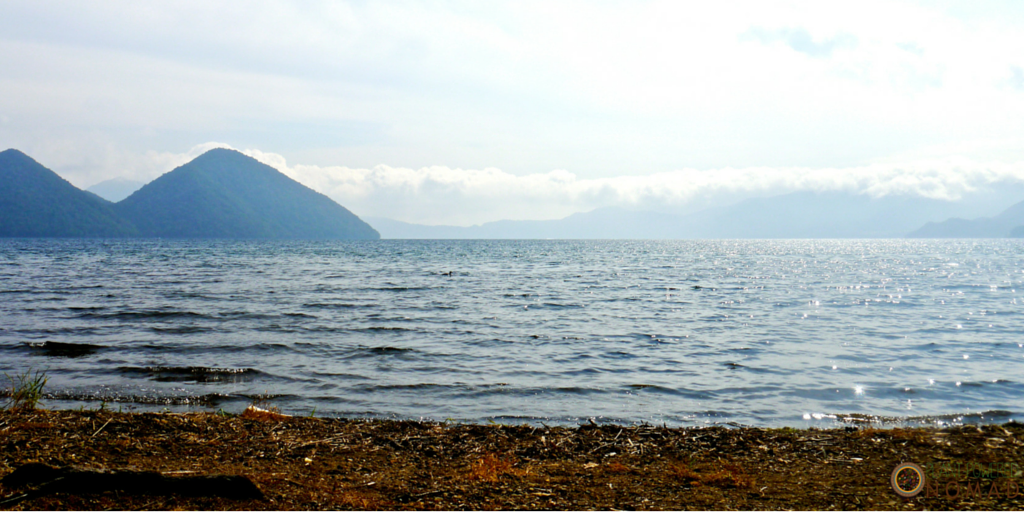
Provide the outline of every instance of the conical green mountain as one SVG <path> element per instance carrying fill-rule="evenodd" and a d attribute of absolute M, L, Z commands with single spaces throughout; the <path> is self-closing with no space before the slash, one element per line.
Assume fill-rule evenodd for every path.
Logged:
<path fill-rule="evenodd" d="M 112 204 L 93 194 L 78 189 L 55 173 L 18 150 L 9 149 L 0 153 L 0 237 L 121 237 L 138 235 L 137 230 L 114 211 Z"/>
<path fill-rule="evenodd" d="M 151 182 L 114 206 L 115 210 L 137 227 L 142 236 L 182 238 L 260 238 L 283 239 L 379 239 L 378 232 L 349 211 L 326 196 L 316 192 L 289 178 L 275 169 L 236 151 L 225 149 L 213 149 Z"/>

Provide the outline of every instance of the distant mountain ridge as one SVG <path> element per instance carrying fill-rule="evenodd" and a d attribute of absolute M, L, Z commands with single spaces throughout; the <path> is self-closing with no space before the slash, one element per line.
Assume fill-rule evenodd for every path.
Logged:
<path fill-rule="evenodd" d="M 126 198 L 142 187 L 144 183 L 123 178 L 113 178 L 96 184 L 85 189 L 88 192 L 95 194 L 108 201 L 116 203 Z"/>
<path fill-rule="evenodd" d="M 612 207 L 574 214 L 562 219 L 538 221 L 498 221 L 475 226 L 426 226 L 379 218 L 368 218 L 380 231 L 383 238 L 526 238 L 589 239 L 612 238 L 654 239 L 827 238 L 899 238 L 930 220 L 946 217 L 956 211 L 977 211 L 977 204 L 967 205 L 915 196 L 889 196 L 878 198 L 865 195 L 840 192 L 796 192 L 777 196 L 748 199 L 732 205 L 712 208 L 686 215 L 678 215 L 648 211 L 631 211 Z"/>
<path fill-rule="evenodd" d="M 78 189 L 20 151 L 11 149 L 0 153 L 0 237 L 136 237 L 301 239 L 376 239 L 380 236 L 373 228 L 333 200 L 298 183 L 271 167 L 233 150 L 213 149 L 146 185 L 121 202 L 113 204 L 92 193 Z"/>
<path fill-rule="evenodd" d="M 910 233 L 907 237 L 922 238 L 993 238 L 1024 237 L 1024 200 L 1011 206 L 996 216 L 971 220 L 960 218 L 950 218 L 941 222 L 930 222 Z"/>
<path fill-rule="evenodd" d="M 509 239 L 570 239 L 675 238 L 670 231 L 666 231 L 663 227 L 678 222 L 681 217 L 674 215 L 655 212 L 636 212 L 613 207 L 608 207 L 586 212 L 573 214 L 565 218 L 556 220 L 532 220 L 522 221 L 502 220 L 474 226 L 434 226 L 414 224 L 383 218 L 367 218 L 381 233 L 384 238 L 486 239 L 490 238 Z"/>

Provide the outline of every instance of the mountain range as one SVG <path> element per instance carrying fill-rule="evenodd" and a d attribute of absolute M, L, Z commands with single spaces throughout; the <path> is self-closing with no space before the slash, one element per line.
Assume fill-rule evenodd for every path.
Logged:
<path fill-rule="evenodd" d="M 149 183 L 120 202 L 112 203 L 90 192 L 80 190 L 20 151 L 10 149 L 0 153 L 0 237 L 136 237 L 301 239 L 378 239 L 377 231 L 331 199 L 302 185 L 269 166 L 233 150 L 213 149 Z"/>
<path fill-rule="evenodd" d="M 342 239 L 413 238 L 430 239 L 631 239 L 765 238 L 1024 237 L 1024 200 L 1000 212 L 994 208 L 1024 195 L 1022 185 L 1010 185 L 979 192 L 955 202 L 910 195 L 871 196 L 845 192 L 798 192 L 770 197 L 758 197 L 686 214 L 603 208 L 554 220 L 503 220 L 469 227 L 420 225 L 383 218 L 366 218 L 379 232 L 333 200 L 298 183 L 273 168 L 231 149 L 214 149 L 144 185 L 116 178 L 82 191 L 20 151 L 12 149 L 0 152 L 0 237 L 155 237 L 178 238 Z M 112 203 L 102 197 L 125 198 Z"/>
<path fill-rule="evenodd" d="M 918 238 L 999 238 L 1007 237 L 1024 238 L 1024 200 L 1011 206 L 997 215 L 969 220 L 961 218 L 951 218 L 941 222 L 930 222 L 911 233 L 907 236 Z"/>
<path fill-rule="evenodd" d="M 633 211 L 616 208 L 603 208 L 554 220 L 500 221 L 465 227 L 420 225 L 381 218 L 367 218 L 381 233 L 384 238 L 515 239 L 529 238 L 576 239 L 611 238 L 660 239 L 761 238 L 893 238 L 915 233 L 928 222 L 959 215 L 974 215 L 991 210 L 992 204 L 1004 203 L 1023 191 L 1012 189 L 969 197 L 957 202 L 906 195 L 893 195 L 876 198 L 867 195 L 841 192 L 798 192 L 770 197 L 747 199 L 732 205 L 711 208 L 694 213 L 683 215 L 646 211 Z M 972 234 L 968 229 L 952 237 L 1007 236 L 1013 226 L 1024 226 L 1024 215 L 1004 213 L 1005 230 L 978 232 L 992 234 Z"/>

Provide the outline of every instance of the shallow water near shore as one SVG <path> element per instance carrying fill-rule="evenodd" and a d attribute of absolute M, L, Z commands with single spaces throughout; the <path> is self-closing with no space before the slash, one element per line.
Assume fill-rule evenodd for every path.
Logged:
<path fill-rule="evenodd" d="M 917 424 L 1019 421 L 1024 415 L 1024 282 L 1024 240 L 576 241 L 446 241 L 302 242 L 149 240 L 0 240 L 0 372 L 45 371 L 49 377 L 47 407 L 109 407 L 127 410 L 239 410 L 261 395 L 284 412 L 322 416 L 375 417 L 514 423 L 644 422 L 680 426 L 732 423 L 761 426 L 831 426 L 842 421 L 879 420 Z"/>

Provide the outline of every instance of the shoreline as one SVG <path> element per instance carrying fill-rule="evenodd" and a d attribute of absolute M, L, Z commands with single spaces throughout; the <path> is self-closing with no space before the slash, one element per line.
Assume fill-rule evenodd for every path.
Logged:
<path fill-rule="evenodd" d="M 799 421 L 778 421 L 767 424 L 751 424 L 722 417 L 684 423 L 675 418 L 630 419 L 600 416 L 581 417 L 499 416 L 476 418 L 457 418 L 404 416 L 397 413 L 359 413 L 324 411 L 314 407 L 295 414 L 298 418 L 310 412 L 322 419 L 331 419 L 357 421 L 387 421 L 452 422 L 460 424 L 487 424 L 500 423 L 510 426 L 546 427 L 551 426 L 573 428 L 587 421 L 596 421 L 599 425 L 628 428 L 651 425 L 660 425 L 675 429 L 707 428 L 712 427 L 755 429 L 810 429 L 829 430 L 849 427 L 886 429 L 899 428 L 947 428 L 1022 423 L 1022 414 L 1009 410 L 995 409 L 971 412 L 947 412 L 930 415 L 894 416 L 856 412 L 846 413 L 804 413 Z M 238 415 L 250 404 L 267 401 L 275 398 L 240 394 L 209 394 L 174 397 L 159 395 L 113 395 L 109 396 L 61 391 L 45 391 L 40 393 L 39 402 L 44 403 L 49 410 L 84 411 L 97 409 L 132 414 L 163 413 L 172 414 L 219 414 Z M 0 388 L 0 399 L 10 399 L 11 388 Z M 692 414 L 696 418 L 702 413 L 698 412 Z"/>
<path fill-rule="evenodd" d="M 270 414 L 221 415 L 216 413 L 127 413 L 91 410 L 0 410 L 0 478 L 29 462 L 107 470 L 157 471 L 167 475 L 240 475 L 250 478 L 268 497 L 261 501 L 106 492 L 81 495 L 55 494 L 21 502 L 11 509 L 413 509 L 998 509 L 1024 509 L 1024 425 L 1016 423 L 944 428 L 883 428 L 795 429 L 589 425 L 574 427 L 544 427 L 288 417 Z M 926 491 L 910 499 L 898 496 L 888 482 L 893 469 L 901 462 L 915 462 L 936 476 Z M 1007 471 L 934 472 L 936 468 L 990 468 L 1011 468 Z M 0 485 L 0 502 L 24 491 Z"/>

